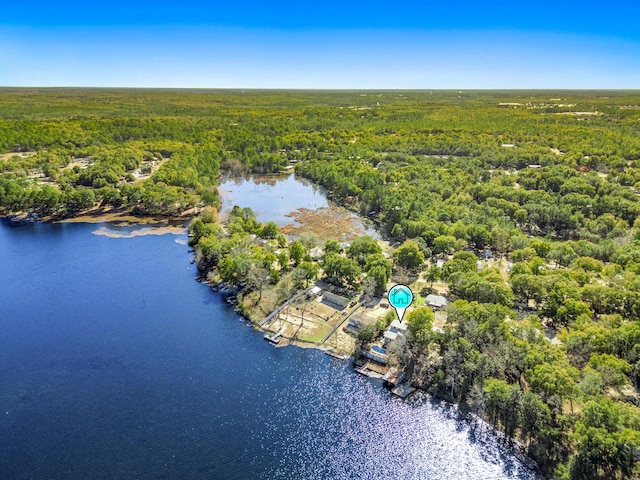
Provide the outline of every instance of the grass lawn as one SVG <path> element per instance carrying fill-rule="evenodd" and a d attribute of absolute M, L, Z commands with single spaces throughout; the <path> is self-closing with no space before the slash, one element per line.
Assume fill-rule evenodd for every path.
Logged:
<path fill-rule="evenodd" d="M 332 329 L 328 326 L 320 326 L 315 328 L 313 332 L 301 334 L 298 338 L 301 341 L 312 343 L 317 343 L 321 342 L 324 338 Z"/>

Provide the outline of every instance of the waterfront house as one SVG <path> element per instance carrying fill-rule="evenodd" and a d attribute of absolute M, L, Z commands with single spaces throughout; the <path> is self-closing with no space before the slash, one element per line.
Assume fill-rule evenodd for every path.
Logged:
<path fill-rule="evenodd" d="M 406 323 L 402 322 L 397 319 L 396 319 L 394 320 L 393 320 L 389 327 L 389 330 L 403 335 L 406 334 L 407 328 L 408 328 Z"/>
<path fill-rule="evenodd" d="M 404 345 L 407 335 L 407 324 L 396 319 L 390 324 L 389 328 L 385 331 L 383 335 L 385 348 L 389 346 L 392 342 L 397 341 Z"/>

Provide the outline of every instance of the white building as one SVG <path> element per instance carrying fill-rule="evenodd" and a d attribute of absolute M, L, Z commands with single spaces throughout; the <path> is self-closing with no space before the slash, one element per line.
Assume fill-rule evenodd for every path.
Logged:
<path fill-rule="evenodd" d="M 438 309 L 446 307 L 448 305 L 448 301 L 445 297 L 440 295 L 430 294 L 426 298 L 424 305 L 430 307 L 434 309 Z"/>

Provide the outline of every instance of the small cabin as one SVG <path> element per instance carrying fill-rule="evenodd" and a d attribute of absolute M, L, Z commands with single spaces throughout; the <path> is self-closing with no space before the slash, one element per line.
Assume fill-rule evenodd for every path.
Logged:
<path fill-rule="evenodd" d="M 325 291 L 322 296 L 322 300 L 324 303 L 328 303 L 333 307 L 339 310 L 343 310 L 349 303 L 349 299 L 333 293 Z"/>
<path fill-rule="evenodd" d="M 405 371 L 400 371 L 395 367 L 391 367 L 383 377 L 383 386 L 390 388 L 395 388 L 403 381 L 405 377 Z"/>
<path fill-rule="evenodd" d="M 427 296 L 424 305 L 433 308 L 434 310 L 443 308 L 448 305 L 448 300 L 444 296 L 440 295 L 431 294 Z"/>

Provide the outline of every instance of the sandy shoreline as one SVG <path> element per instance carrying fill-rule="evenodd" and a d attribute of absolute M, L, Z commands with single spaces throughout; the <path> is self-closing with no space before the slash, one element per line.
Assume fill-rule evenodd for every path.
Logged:
<path fill-rule="evenodd" d="M 184 224 L 191 217 L 144 217 L 132 215 L 128 212 L 97 211 L 93 212 L 90 211 L 78 216 L 57 220 L 53 220 L 53 223 L 112 223 L 118 226 L 151 225 L 157 225 Z"/>
<path fill-rule="evenodd" d="M 37 222 L 59 224 L 76 223 L 99 224 L 106 224 L 91 232 L 96 235 L 106 236 L 110 238 L 130 238 L 148 235 L 163 235 L 168 234 L 183 235 L 188 232 L 187 222 L 195 212 L 189 211 L 178 217 L 146 217 L 136 216 L 127 211 L 121 212 L 108 209 L 91 209 L 73 217 L 58 219 L 47 217 L 39 218 L 26 213 L 12 215 L 5 217 L 16 223 L 32 223 Z"/>
<path fill-rule="evenodd" d="M 159 225 L 157 226 L 148 226 L 128 231 L 122 231 L 114 230 L 108 227 L 101 227 L 91 232 L 91 234 L 105 236 L 111 238 L 132 238 L 140 236 L 153 235 L 164 235 L 168 234 L 181 235 L 187 233 L 187 228 L 183 226 L 165 226 Z"/>
<path fill-rule="evenodd" d="M 61 220 L 56 220 L 52 223 L 74 223 L 107 224 L 92 231 L 94 235 L 105 236 L 111 238 L 131 238 L 149 235 L 163 235 L 167 234 L 182 235 L 187 233 L 186 219 L 174 218 L 140 217 L 132 215 L 128 212 L 98 211 L 87 211 L 85 214 Z M 134 227 L 133 229 L 127 230 L 128 227 Z"/>

